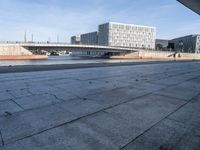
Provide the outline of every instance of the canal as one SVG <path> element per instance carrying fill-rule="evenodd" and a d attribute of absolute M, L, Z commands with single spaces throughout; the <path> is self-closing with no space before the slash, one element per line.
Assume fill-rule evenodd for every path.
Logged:
<path fill-rule="evenodd" d="M 0 66 L 8 66 L 25 65 L 44 65 L 66 64 L 79 64 L 96 63 L 110 63 L 127 62 L 132 62 L 139 61 L 139 60 L 121 59 L 110 59 L 92 58 L 82 58 L 78 57 L 64 56 L 49 56 L 49 59 L 47 60 L 0 60 Z"/>

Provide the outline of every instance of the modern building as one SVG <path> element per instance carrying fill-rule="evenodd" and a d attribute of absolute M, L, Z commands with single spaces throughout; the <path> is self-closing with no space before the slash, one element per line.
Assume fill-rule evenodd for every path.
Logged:
<path fill-rule="evenodd" d="M 162 50 L 160 51 L 164 50 L 162 51 L 168 50 L 169 42 L 169 40 L 161 39 L 156 39 L 156 45 L 155 49 L 158 50 Z"/>
<path fill-rule="evenodd" d="M 80 35 L 76 35 L 78 36 L 72 36 L 71 39 L 71 44 L 80 44 L 81 40 L 81 39 Z"/>
<path fill-rule="evenodd" d="M 110 22 L 100 25 L 99 24 L 98 44 L 101 45 L 119 47 L 139 48 L 146 49 L 155 49 L 155 45 L 156 31 L 155 27 L 151 27 L 138 25 L 128 24 L 118 23 Z"/>
<path fill-rule="evenodd" d="M 198 0 L 177 0 L 180 2 L 184 5 L 192 10 L 200 15 L 200 1 Z"/>
<path fill-rule="evenodd" d="M 172 42 L 169 43 L 174 43 L 174 49 L 177 51 L 183 52 L 196 53 L 200 53 L 200 33 L 199 35 L 195 34 L 197 35 L 190 35 L 182 37 L 177 38 L 170 41 Z"/>
<path fill-rule="evenodd" d="M 83 34 L 80 37 L 80 42 L 81 44 L 98 45 L 108 46 L 119 47 L 138 48 L 145 49 L 155 49 L 155 45 L 156 31 L 155 27 L 151 27 L 138 25 L 128 24 L 110 22 L 100 25 L 99 26 L 98 32 L 94 32 Z M 72 37 L 72 44 L 77 43 L 77 37 Z"/>
<path fill-rule="evenodd" d="M 81 38 L 81 44 L 92 45 L 98 45 L 98 32 L 92 32 L 90 33 L 82 34 L 80 40 Z"/>

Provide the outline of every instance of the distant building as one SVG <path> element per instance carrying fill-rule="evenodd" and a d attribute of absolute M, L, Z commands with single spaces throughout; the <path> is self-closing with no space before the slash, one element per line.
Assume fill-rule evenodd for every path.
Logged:
<path fill-rule="evenodd" d="M 77 36 L 72 36 L 71 39 L 71 44 L 80 44 L 81 40 L 81 38 L 78 34 Z"/>
<path fill-rule="evenodd" d="M 200 34 L 198 35 L 190 35 L 182 37 L 181 37 L 171 40 L 171 43 L 174 43 L 174 49 L 177 51 L 183 52 L 196 53 L 200 53 Z"/>
<path fill-rule="evenodd" d="M 106 46 L 121 47 L 135 48 L 148 49 L 155 49 L 155 43 L 156 31 L 155 27 L 151 27 L 138 25 L 128 24 L 110 22 L 100 25 L 99 26 L 98 32 L 94 32 L 83 34 L 80 37 L 80 42 L 81 44 L 100 45 Z M 72 44 L 77 43 L 77 37 L 72 37 Z"/>
<path fill-rule="evenodd" d="M 128 24 L 119 23 L 109 22 L 110 23 L 106 23 L 99 26 L 99 31 L 98 44 L 101 45 L 119 47 L 139 48 L 146 49 L 155 49 L 155 43 L 156 31 L 155 27 L 151 27 L 138 25 Z"/>
<path fill-rule="evenodd" d="M 158 50 L 162 50 L 160 51 L 164 50 L 162 51 L 168 50 L 169 42 L 169 40 L 161 39 L 156 39 L 156 48 L 154 49 Z"/>
<path fill-rule="evenodd" d="M 81 43 L 81 44 L 92 45 L 98 45 L 98 32 L 92 32 L 90 33 L 82 34 L 80 39 Z"/>

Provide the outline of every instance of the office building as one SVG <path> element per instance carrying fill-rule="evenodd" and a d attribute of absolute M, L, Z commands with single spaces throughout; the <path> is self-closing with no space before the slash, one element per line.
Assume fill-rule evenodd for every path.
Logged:
<path fill-rule="evenodd" d="M 82 34 L 81 37 L 81 44 L 92 45 L 98 45 L 98 32 L 92 32 L 90 33 Z"/>
<path fill-rule="evenodd" d="M 174 49 L 177 51 L 184 52 L 195 53 L 199 53 L 200 51 L 200 34 L 198 35 L 190 35 L 182 37 L 181 37 L 171 40 L 171 43 L 174 43 Z"/>
<path fill-rule="evenodd" d="M 77 36 L 72 36 L 71 39 L 71 44 L 80 44 L 81 40 L 81 38 L 78 34 Z"/>
<path fill-rule="evenodd" d="M 100 25 L 99 26 L 98 32 L 94 32 L 83 34 L 80 37 L 80 42 L 81 44 L 92 45 L 101 45 L 105 46 L 122 47 L 134 48 L 149 49 L 155 49 L 155 43 L 156 31 L 155 27 L 151 27 L 138 25 L 128 24 L 110 22 Z M 72 44 L 78 42 L 74 42 L 74 38 L 76 37 L 72 37 Z"/>
<path fill-rule="evenodd" d="M 154 49 L 164 51 L 168 50 L 169 42 L 169 40 L 161 39 L 156 39 L 156 48 Z"/>
<path fill-rule="evenodd" d="M 119 47 L 139 48 L 146 49 L 155 49 L 155 45 L 156 29 L 153 27 L 143 26 L 139 25 L 127 24 L 110 22 L 108 23 L 106 23 L 99 26 L 98 43 L 100 45 Z"/>

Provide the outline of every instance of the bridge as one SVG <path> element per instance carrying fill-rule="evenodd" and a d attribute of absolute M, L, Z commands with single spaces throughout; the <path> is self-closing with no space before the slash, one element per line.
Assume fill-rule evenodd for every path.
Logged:
<path fill-rule="evenodd" d="M 20 43 L 16 42 L 11 43 L 12 42 L 8 43 L 0 43 L 0 47 L 8 47 L 17 46 L 22 47 L 28 50 L 41 50 L 50 51 L 54 50 L 65 51 L 97 51 L 114 52 L 130 52 L 139 51 L 139 49 L 132 48 L 118 47 L 103 46 L 97 45 L 80 45 L 82 44 L 77 45 L 64 43 L 39 43 L 41 42 L 35 43 Z"/>
<path fill-rule="evenodd" d="M 61 50 L 74 51 L 97 51 L 114 52 L 131 52 L 138 51 L 138 49 L 129 48 L 117 47 L 102 46 L 96 45 L 76 45 L 72 44 L 58 43 L 23 43 L 19 46 L 26 48 L 24 49 L 33 50 L 44 50 L 49 51 L 56 50 L 63 51 Z"/>
<path fill-rule="evenodd" d="M 138 49 L 131 48 L 117 47 L 104 46 L 96 45 L 76 45 L 64 43 L 39 43 L 41 42 L 35 43 L 27 43 L 17 42 L 13 43 L 9 42 L 10 43 L 4 42 L 6 43 L 0 43 L 0 56 L 3 55 L 31 55 L 36 51 L 38 51 L 43 50 L 48 52 L 57 51 L 71 51 L 69 52 L 78 51 L 90 51 L 103 52 L 115 54 L 123 53 L 127 53 L 136 52 L 140 50 Z"/>

